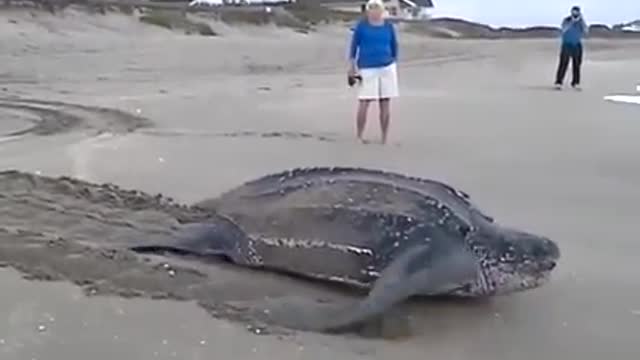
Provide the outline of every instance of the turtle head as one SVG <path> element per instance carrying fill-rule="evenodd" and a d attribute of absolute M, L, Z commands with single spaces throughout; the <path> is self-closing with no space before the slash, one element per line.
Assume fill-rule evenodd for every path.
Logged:
<path fill-rule="evenodd" d="M 474 284 L 475 292 L 489 295 L 511 293 L 539 287 L 547 282 L 560 257 L 560 250 L 556 243 L 546 237 L 507 228 L 496 226 L 488 230 L 480 231 L 470 236 L 469 245 L 480 261 L 480 270 L 478 275 L 477 284 Z"/>

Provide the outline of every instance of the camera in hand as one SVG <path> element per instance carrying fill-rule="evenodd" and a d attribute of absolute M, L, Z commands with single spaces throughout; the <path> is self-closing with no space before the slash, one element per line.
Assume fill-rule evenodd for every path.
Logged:
<path fill-rule="evenodd" d="M 349 87 L 353 87 L 357 82 L 361 82 L 362 80 L 362 79 L 361 75 L 357 74 L 349 74 L 348 77 L 348 83 Z"/>
<path fill-rule="evenodd" d="M 581 14 L 580 7 L 577 6 L 573 6 L 571 10 L 571 14 L 572 18 L 576 20 L 579 19 Z"/>

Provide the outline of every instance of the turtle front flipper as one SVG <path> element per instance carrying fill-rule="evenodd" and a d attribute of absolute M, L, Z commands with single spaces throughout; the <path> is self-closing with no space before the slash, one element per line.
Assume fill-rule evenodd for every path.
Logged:
<path fill-rule="evenodd" d="M 361 301 L 343 308 L 317 325 L 317 330 L 328 331 L 338 331 L 359 325 L 379 316 L 413 295 L 425 295 L 441 293 L 458 287 L 475 279 L 478 269 L 475 257 L 460 244 L 442 241 L 437 243 L 428 243 L 409 248 L 399 256 L 384 270 L 367 297 Z"/>

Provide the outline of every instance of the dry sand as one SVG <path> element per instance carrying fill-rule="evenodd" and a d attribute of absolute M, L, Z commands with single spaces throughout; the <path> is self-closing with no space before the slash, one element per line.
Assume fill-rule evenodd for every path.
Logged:
<path fill-rule="evenodd" d="M 636 359 L 640 350 L 640 283 L 636 261 L 640 253 L 637 232 L 640 172 L 637 166 L 640 107 L 602 101 L 605 95 L 635 90 L 640 41 L 588 41 L 583 92 L 549 90 L 557 58 L 555 41 L 443 41 L 402 32 L 401 97 L 395 102 L 390 146 L 362 145 L 353 140 L 354 92 L 346 87 L 343 68 L 348 29 L 328 27 L 308 35 L 276 28 L 236 28 L 214 24 L 221 38 L 183 36 L 118 15 L 91 16 L 72 10 L 57 17 L 20 11 L 4 11 L 0 16 L 0 135 L 0 169 L 19 169 L 51 176 L 66 175 L 97 183 L 111 182 L 125 188 L 165 194 L 185 204 L 211 197 L 254 177 L 296 166 L 343 165 L 374 167 L 447 181 L 471 194 L 477 204 L 500 221 L 550 236 L 560 244 L 564 257 L 550 284 L 540 289 L 487 302 L 465 304 L 415 301 L 410 304 L 412 337 L 400 341 L 286 332 L 262 335 L 242 310 L 269 297 L 291 296 L 339 298 L 344 295 L 319 286 L 267 274 L 261 275 L 231 267 L 174 262 L 167 269 L 164 258 L 142 263 L 130 254 L 95 249 L 96 242 L 161 232 L 169 235 L 177 218 L 200 216 L 186 209 L 127 192 L 66 181 L 66 185 L 15 173 L 0 175 L 0 261 L 30 275 L 27 281 L 10 268 L 0 271 L 0 356 L 3 360 L 54 359 L 268 359 L 520 359 Z M 366 135 L 377 138 L 375 111 Z M 31 122 L 40 120 L 35 133 L 24 133 Z M 134 295 L 159 299 L 125 299 Z M 192 301 L 172 301 L 173 296 Z"/>

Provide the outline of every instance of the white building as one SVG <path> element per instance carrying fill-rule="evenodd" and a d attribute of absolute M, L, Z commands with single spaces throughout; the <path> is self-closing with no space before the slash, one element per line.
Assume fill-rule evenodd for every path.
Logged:
<path fill-rule="evenodd" d="M 196 5 L 217 6 L 230 5 L 257 5 L 261 4 L 270 5 L 282 5 L 291 3 L 295 3 L 295 0 L 192 0 L 189 5 L 193 6 Z"/>
<path fill-rule="evenodd" d="M 396 17 L 408 19 L 425 19 L 430 17 L 430 12 L 434 7 L 433 0 L 385 0 L 387 13 L 392 17 Z"/>
<path fill-rule="evenodd" d="M 434 7 L 432 0 L 382 0 L 385 3 L 386 15 L 392 18 L 411 19 L 422 19 L 430 17 L 431 12 Z M 318 0 L 322 5 L 336 10 L 352 12 L 355 11 L 360 12 L 364 12 L 367 0 L 361 0 L 361 2 L 340 0 Z"/>
<path fill-rule="evenodd" d="M 620 29 L 624 31 L 636 32 L 640 32 L 640 20 L 636 20 L 625 24 L 621 24 Z"/>

